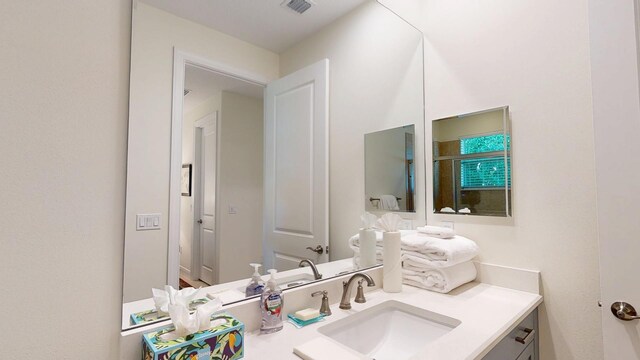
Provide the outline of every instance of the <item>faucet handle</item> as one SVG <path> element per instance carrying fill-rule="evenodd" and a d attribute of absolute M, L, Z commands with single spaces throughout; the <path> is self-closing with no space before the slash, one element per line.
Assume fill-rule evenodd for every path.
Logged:
<path fill-rule="evenodd" d="M 362 287 L 363 280 L 359 280 L 358 282 L 358 286 L 356 296 L 354 300 L 357 303 L 365 303 L 366 301 L 364 294 L 363 285 Z"/>
<path fill-rule="evenodd" d="M 323 294 L 320 310 L 319 309 L 320 314 L 322 314 L 326 316 L 330 316 L 332 313 L 329 305 L 328 298 L 328 293 L 326 290 L 318 291 L 317 291 L 311 294 L 312 298 Z"/>

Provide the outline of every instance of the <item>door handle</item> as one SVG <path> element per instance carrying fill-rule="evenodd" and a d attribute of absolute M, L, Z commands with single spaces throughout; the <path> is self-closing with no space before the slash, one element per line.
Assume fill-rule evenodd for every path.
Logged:
<path fill-rule="evenodd" d="M 611 310 L 614 316 L 623 321 L 628 321 L 640 319 L 635 309 L 632 305 L 625 302 L 614 302 L 611 306 Z"/>
<path fill-rule="evenodd" d="M 309 247 L 305 248 L 307 249 L 317 253 L 317 254 L 322 255 L 324 252 L 324 250 L 322 246 L 321 245 L 317 245 L 315 248 Z"/>
<path fill-rule="evenodd" d="M 198 222 L 197 223 L 201 224 L 204 222 L 202 221 L 204 220 L 200 219 L 196 221 Z"/>

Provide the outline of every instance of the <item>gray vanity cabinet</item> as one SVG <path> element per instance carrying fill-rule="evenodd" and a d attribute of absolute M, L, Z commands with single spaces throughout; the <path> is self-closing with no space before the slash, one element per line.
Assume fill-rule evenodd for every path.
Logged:
<path fill-rule="evenodd" d="M 482 360 L 539 360 L 538 351 L 538 324 L 537 309 L 536 309 L 520 323 L 485 356 Z"/>

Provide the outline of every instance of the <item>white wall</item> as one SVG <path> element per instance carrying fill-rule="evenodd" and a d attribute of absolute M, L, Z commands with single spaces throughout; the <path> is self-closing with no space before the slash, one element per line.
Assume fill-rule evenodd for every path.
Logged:
<path fill-rule="evenodd" d="M 195 157 L 194 152 L 194 139 L 195 133 L 194 122 L 216 111 L 220 111 L 222 91 L 214 91 L 214 95 L 190 111 L 185 113 L 183 119 L 182 144 L 182 163 L 195 165 L 194 161 Z M 181 272 L 188 276 L 191 272 L 191 263 L 194 219 L 194 197 L 181 196 L 180 224 L 180 246 L 181 250 L 180 257 L 180 262 Z M 192 174 L 192 194 L 195 180 Z M 195 172 L 194 168 L 191 172 Z"/>
<path fill-rule="evenodd" d="M 462 137 L 467 137 L 476 135 L 480 135 L 504 131 L 504 111 L 500 110 L 462 117 L 455 117 L 443 119 L 443 121 L 431 122 L 434 119 L 430 119 L 432 131 L 432 142 L 437 141 L 442 142 L 459 140 Z"/>
<path fill-rule="evenodd" d="M 364 134 L 394 127 L 416 123 L 416 155 L 424 154 L 423 123 L 422 55 L 421 34 L 375 2 L 371 1 L 353 11 L 308 39 L 282 53 L 280 67 L 281 73 L 285 75 L 324 58 L 330 59 L 330 164 L 330 243 L 332 260 L 345 258 L 353 255 L 347 244 L 348 238 L 358 231 L 360 223 L 359 218 L 365 208 L 364 153 Z M 423 160 L 421 156 L 416 159 L 417 219 L 424 219 L 424 196 Z"/>
<path fill-rule="evenodd" d="M 166 283 L 167 269 L 167 260 L 170 148 L 171 103 L 173 47 L 219 62 L 240 68 L 268 79 L 277 79 L 279 71 L 279 55 L 149 6 L 138 1 L 135 16 L 131 71 L 131 99 L 127 179 L 127 198 L 124 300 L 130 301 L 149 297 L 151 287 L 161 287 Z M 162 213 L 161 230 L 135 232 L 135 215 L 139 213 L 157 213 Z"/>
<path fill-rule="evenodd" d="M 429 120 L 506 105 L 511 107 L 512 127 L 513 219 L 462 217 L 428 214 L 428 223 L 435 224 L 443 220 L 454 221 L 457 232 L 478 241 L 482 251 L 481 260 L 490 263 L 541 270 L 544 300 L 540 315 L 541 359 L 602 359 L 602 337 L 600 325 L 600 309 L 596 305 L 599 295 L 594 158 L 587 1 L 575 0 L 559 1 L 509 0 L 466 1 L 426 0 L 424 23 L 426 43 L 426 113 Z M 431 179 L 431 168 L 426 176 Z"/>
<path fill-rule="evenodd" d="M 2 358 L 59 359 L 118 359 L 122 284 L 122 261 L 124 218 L 130 19 L 130 1 L 103 1 L 25 2 L 2 1 L 0 17 L 0 155 L 0 253 L 2 257 L 0 264 L 0 333 L 2 337 Z"/>
<path fill-rule="evenodd" d="M 261 263 L 262 252 L 263 190 L 263 100 L 224 91 L 222 95 L 220 123 L 219 170 L 219 228 L 217 233 L 219 244 L 219 282 L 227 282 L 250 277 L 253 272 L 248 263 Z M 229 206 L 235 206 L 237 214 L 229 214 Z"/>

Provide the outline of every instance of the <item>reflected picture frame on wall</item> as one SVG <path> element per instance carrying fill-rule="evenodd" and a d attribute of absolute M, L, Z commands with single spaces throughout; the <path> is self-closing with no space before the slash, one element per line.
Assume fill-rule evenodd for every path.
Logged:
<path fill-rule="evenodd" d="M 182 166 L 181 177 L 181 195 L 184 196 L 190 197 L 192 192 L 192 164 L 183 164 Z"/>

